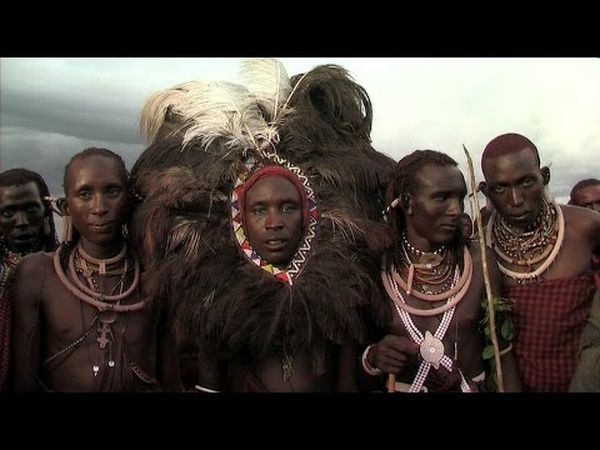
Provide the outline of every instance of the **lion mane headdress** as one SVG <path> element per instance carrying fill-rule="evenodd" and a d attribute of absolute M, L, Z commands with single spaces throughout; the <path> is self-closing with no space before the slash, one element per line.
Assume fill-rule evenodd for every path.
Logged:
<path fill-rule="evenodd" d="M 243 85 L 216 81 L 191 81 L 154 94 L 143 107 L 140 123 L 142 131 L 151 143 L 131 170 L 135 190 L 143 198 L 132 219 L 132 234 L 145 268 L 143 284 L 147 293 L 154 301 L 166 302 L 176 316 L 185 336 L 210 349 L 210 354 L 243 355 L 258 359 L 285 348 L 311 350 L 314 373 L 322 373 L 324 343 L 342 344 L 350 339 L 360 342 L 364 337 L 364 312 L 384 321 L 385 307 L 378 297 L 376 253 L 384 246 L 387 237 L 378 224 L 383 198 L 383 186 L 394 163 L 390 158 L 374 150 L 370 144 L 372 109 L 366 90 L 352 80 L 344 68 L 333 65 L 321 65 L 306 73 L 289 78 L 281 63 L 273 59 L 251 59 L 242 64 Z M 248 177 L 268 164 L 282 166 L 298 177 L 308 200 L 308 223 L 297 252 L 285 269 L 268 264 L 252 248 L 240 219 L 239 193 Z"/>

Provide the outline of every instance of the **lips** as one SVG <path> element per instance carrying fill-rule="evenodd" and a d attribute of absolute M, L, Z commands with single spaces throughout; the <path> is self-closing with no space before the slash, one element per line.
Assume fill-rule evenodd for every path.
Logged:
<path fill-rule="evenodd" d="M 90 223 L 89 225 L 91 229 L 98 231 L 104 231 L 109 229 L 114 225 L 114 221 L 107 221 L 109 222 Z"/>
<path fill-rule="evenodd" d="M 18 242 L 27 242 L 32 240 L 35 236 L 35 234 L 33 233 L 25 233 L 18 235 L 14 236 L 14 240 Z"/>
<path fill-rule="evenodd" d="M 460 225 L 456 224 L 452 224 L 444 223 L 445 224 L 441 224 L 440 227 L 441 229 L 454 232 L 458 227 Z"/>
<path fill-rule="evenodd" d="M 525 212 L 527 213 L 524 213 L 516 215 L 510 215 L 510 220 L 514 222 L 521 222 L 526 221 L 529 217 L 529 213 Z"/>
<path fill-rule="evenodd" d="M 286 246 L 287 240 L 285 239 L 271 239 L 264 241 L 264 247 L 269 250 L 272 251 L 276 251 L 281 250 Z"/>

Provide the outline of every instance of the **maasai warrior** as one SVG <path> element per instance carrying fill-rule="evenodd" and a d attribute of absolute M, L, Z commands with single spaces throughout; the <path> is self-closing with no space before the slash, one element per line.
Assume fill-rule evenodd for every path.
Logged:
<path fill-rule="evenodd" d="M 581 336 L 579 354 L 579 360 L 568 390 L 576 392 L 600 392 L 600 257 L 592 254 L 592 263 L 596 286 L 596 292 L 590 310 L 590 315 Z M 586 208 L 600 212 L 600 180 L 592 178 L 579 181 L 571 190 L 569 204 Z"/>
<path fill-rule="evenodd" d="M 14 273 L 22 257 L 29 253 L 40 251 L 52 251 L 57 247 L 57 243 L 48 187 L 42 177 L 37 173 L 22 168 L 6 170 L 0 174 L 0 391 L 8 390 L 9 372 L 11 357 L 11 319 L 12 297 L 11 293 Z"/>
<path fill-rule="evenodd" d="M 582 180 L 575 184 L 570 193 L 569 204 L 586 208 L 599 212 L 600 212 L 600 180 L 593 178 Z M 592 268 L 594 275 L 597 289 L 600 290 L 600 255 L 592 255 Z"/>
<path fill-rule="evenodd" d="M 578 344 L 589 310 L 594 290 L 593 278 L 590 270 L 592 253 L 600 249 L 600 214 L 581 208 L 556 204 L 544 190 L 550 179 L 549 167 L 540 167 L 539 151 L 530 140 L 520 134 L 510 133 L 495 137 L 486 147 L 482 156 L 482 167 L 486 182 L 482 184 L 483 191 L 493 204 L 495 209 L 488 224 L 486 235 L 498 258 L 498 265 L 504 276 L 506 294 L 514 303 L 513 312 L 517 335 L 514 350 L 525 391 L 559 392 L 567 390 L 575 368 Z"/>
<path fill-rule="evenodd" d="M 593 178 L 582 180 L 575 184 L 570 193 L 569 205 L 573 205 L 588 208 L 598 212 L 600 212 L 600 180 Z"/>
<path fill-rule="evenodd" d="M 385 385 L 383 375 L 394 374 L 397 380 L 389 390 L 404 392 L 459 391 L 468 392 L 478 389 L 477 383 L 485 379 L 483 354 L 484 340 L 479 326 L 483 313 L 481 303 L 485 290 L 479 246 L 465 239 L 462 222 L 466 185 L 456 162 L 446 154 L 430 150 L 418 150 L 398 161 L 394 175 L 388 184 L 387 197 L 389 206 L 387 214 L 392 234 L 392 245 L 386 249 L 381 267 L 381 278 L 388 297 L 393 319 L 379 341 L 367 346 L 362 355 L 362 365 L 365 372 L 373 377 L 367 382 L 375 389 L 381 390 Z M 518 391 L 520 387 L 509 343 L 501 341 L 500 345 L 506 390 Z M 487 255 L 493 293 L 497 293 L 500 286 L 500 278 L 491 250 Z"/>
<path fill-rule="evenodd" d="M 148 307 L 139 290 L 140 264 L 132 255 L 123 234 L 123 229 L 129 210 L 128 174 L 121 158 L 111 150 L 92 148 L 75 155 L 65 167 L 64 184 L 66 198 L 61 206 L 64 216 L 65 231 L 64 242 L 53 254 L 41 253 L 24 258 L 16 273 L 14 310 L 16 391 L 48 390 L 53 391 L 145 391 L 158 389 L 158 383 L 155 377 L 160 362 L 167 368 L 174 363 L 168 360 L 168 332 L 162 333 L 159 312 Z"/>
<path fill-rule="evenodd" d="M 142 124 L 153 144 L 145 151 L 132 171 L 137 192 L 145 197 L 134 217 L 134 232 L 143 248 L 149 291 L 158 300 L 169 299 L 180 319 L 183 336 L 199 347 L 199 374 L 195 380 L 200 391 L 327 391 L 356 389 L 356 344 L 363 339 L 363 318 L 377 291 L 368 268 L 373 252 L 382 237 L 374 221 L 382 205 L 380 189 L 392 161 L 370 147 L 371 106 L 365 90 L 350 79 L 344 68 L 323 65 L 290 80 L 278 60 L 250 60 L 244 64 L 245 86 L 219 82 L 191 82 L 153 96 L 143 111 Z"/>

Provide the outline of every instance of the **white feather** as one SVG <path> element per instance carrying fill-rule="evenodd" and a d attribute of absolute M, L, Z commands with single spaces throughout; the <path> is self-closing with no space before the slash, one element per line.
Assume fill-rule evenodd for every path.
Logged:
<path fill-rule="evenodd" d="M 182 127 L 186 127 L 183 139 L 183 148 L 198 138 L 205 149 L 216 139 L 220 137 L 225 138 L 227 148 L 242 150 L 249 148 L 258 148 L 263 140 L 277 140 L 276 130 L 267 124 L 255 99 L 244 86 L 227 82 L 209 81 L 194 81 L 157 93 L 147 102 L 142 115 L 143 130 L 153 139 L 163 123 L 166 112 L 169 108 L 176 116 Z"/>
<path fill-rule="evenodd" d="M 166 118 L 166 113 L 171 105 L 181 103 L 185 101 L 186 93 L 193 82 L 187 82 L 155 93 L 147 100 L 142 109 L 140 119 L 140 130 L 142 134 L 148 142 L 153 142 L 156 137 Z"/>
<path fill-rule="evenodd" d="M 274 124 L 281 115 L 281 110 L 292 89 L 289 77 L 283 65 L 276 59 L 258 58 L 246 60 L 242 62 L 241 76 L 245 85 L 268 115 L 269 120 Z"/>

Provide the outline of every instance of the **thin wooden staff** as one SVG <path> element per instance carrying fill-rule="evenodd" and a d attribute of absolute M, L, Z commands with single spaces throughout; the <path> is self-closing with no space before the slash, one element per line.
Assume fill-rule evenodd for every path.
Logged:
<path fill-rule="evenodd" d="M 387 392 L 390 393 L 394 393 L 395 391 L 396 374 L 391 373 L 389 375 L 388 373 L 387 386 Z"/>
<path fill-rule="evenodd" d="M 464 144 L 463 149 L 466 155 L 468 166 L 468 170 L 470 189 L 473 196 L 473 201 L 471 202 L 472 212 L 476 219 L 483 269 L 484 282 L 486 290 L 488 309 L 488 316 L 490 328 L 490 335 L 494 350 L 494 354 L 496 365 L 496 371 L 498 382 L 498 388 L 499 392 L 504 392 L 504 383 L 495 323 L 495 312 L 493 302 L 492 293 L 487 262 L 485 237 L 475 182 L 475 177 L 472 159 Z"/>

